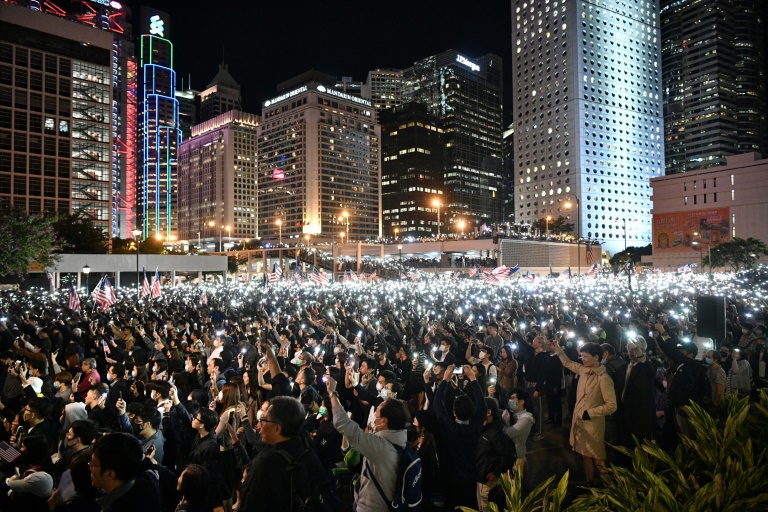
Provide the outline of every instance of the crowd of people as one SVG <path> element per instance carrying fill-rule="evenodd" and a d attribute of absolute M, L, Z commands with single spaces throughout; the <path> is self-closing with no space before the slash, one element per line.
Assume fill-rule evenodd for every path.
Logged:
<path fill-rule="evenodd" d="M 0 510 L 108 511 L 327 510 L 388 511 L 394 503 L 420 503 L 422 510 L 452 510 L 458 505 L 488 510 L 488 503 L 499 501 L 501 476 L 537 462 L 529 451 L 546 429 L 570 429 L 570 444 L 583 461 L 583 484 L 595 483 L 607 465 L 629 463 L 609 446 L 633 446 L 633 439 L 654 441 L 671 451 L 690 430 L 683 406 L 694 400 L 716 415 L 726 393 L 747 397 L 766 384 L 765 323 L 768 272 L 760 269 L 744 274 L 643 274 L 630 292 L 625 279 L 606 276 L 540 280 L 510 279 L 496 285 L 456 276 L 431 276 L 429 280 L 352 281 L 324 286 L 284 278 L 275 284 L 191 285 L 164 288 L 159 299 L 139 301 L 133 290 L 117 290 L 117 302 L 104 311 L 83 300 L 83 309 L 70 310 L 67 293 L 36 289 L 0 292 L 0 474 Z M 727 305 L 725 337 L 716 340 L 697 335 L 696 296 L 725 296 Z M 417 498 L 405 490 L 420 487 Z"/>

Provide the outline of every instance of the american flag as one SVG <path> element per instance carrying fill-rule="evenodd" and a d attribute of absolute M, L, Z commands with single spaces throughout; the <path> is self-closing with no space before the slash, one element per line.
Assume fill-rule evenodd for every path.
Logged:
<path fill-rule="evenodd" d="M 526 279 L 531 282 L 534 282 L 535 278 L 531 273 L 529 270 L 524 277 Z"/>
<path fill-rule="evenodd" d="M 107 311 L 111 305 L 116 303 L 116 295 L 107 276 L 105 274 L 90 295 L 102 311 Z"/>
<path fill-rule="evenodd" d="M 78 311 L 81 307 L 79 297 L 73 283 L 70 288 L 69 295 L 69 302 L 68 307 L 72 310 Z"/>
<path fill-rule="evenodd" d="M 571 276 L 570 268 L 565 270 L 557 277 L 558 282 L 559 281 L 561 281 L 569 279 Z"/>
<path fill-rule="evenodd" d="M 474 277 L 478 272 L 478 268 L 474 265 L 470 268 L 469 273 L 470 278 Z"/>
<path fill-rule="evenodd" d="M 492 274 L 501 274 L 507 271 L 508 269 L 509 268 L 504 265 L 492 269 L 494 270 L 491 271 Z"/>
<path fill-rule="evenodd" d="M 300 272 L 294 272 L 293 274 L 293 278 L 297 283 L 301 283 L 305 281 L 305 279 L 304 275 Z"/>
<path fill-rule="evenodd" d="M 419 274 L 415 271 L 410 271 L 407 273 L 407 277 L 411 279 L 413 281 L 415 281 L 419 279 Z"/>
<path fill-rule="evenodd" d="M 589 276 L 596 277 L 598 273 L 599 269 L 599 265 L 598 263 L 594 263 L 592 267 L 588 273 Z"/>
<path fill-rule="evenodd" d="M 350 270 L 350 278 L 352 281 L 353 282 L 358 282 L 359 279 L 358 278 L 357 274 L 355 274 L 355 272 Z"/>
<path fill-rule="evenodd" d="M 497 284 L 500 282 L 499 281 L 496 276 L 491 273 L 486 273 L 484 272 L 480 277 L 480 279 L 483 283 L 488 284 Z"/>
<path fill-rule="evenodd" d="M 370 282 L 373 282 L 374 278 L 376 278 L 377 272 L 375 270 L 370 274 L 369 278 Z"/>
<path fill-rule="evenodd" d="M 329 278 L 325 272 L 317 271 L 319 270 L 315 267 L 312 272 L 310 279 L 312 281 L 323 286 L 329 283 Z"/>
<path fill-rule="evenodd" d="M 519 264 L 512 268 L 508 268 L 507 266 L 499 267 L 493 271 L 492 275 L 500 282 L 508 279 L 515 273 L 520 269 Z M 504 269 L 497 272 L 497 269 Z"/>
<path fill-rule="evenodd" d="M 282 275 L 282 269 L 278 263 L 274 263 L 273 268 L 273 270 L 269 277 L 268 282 L 269 284 L 273 284 L 277 282 L 280 278 Z"/>
<path fill-rule="evenodd" d="M 0 459 L 10 463 L 12 462 L 21 456 L 21 453 L 13 447 L 8 444 L 4 442 L 0 442 Z"/>
<path fill-rule="evenodd" d="M 55 287 L 55 282 L 53 274 L 50 271 L 46 270 L 46 274 L 49 282 L 51 291 L 53 291 Z"/>
<path fill-rule="evenodd" d="M 586 261 L 588 265 L 592 264 L 594 260 L 592 249 L 592 244 L 588 242 L 585 247 L 586 255 Z"/>
<path fill-rule="evenodd" d="M 677 269 L 677 273 L 690 273 L 692 272 L 691 267 L 692 266 L 688 264 L 680 267 Z"/>
<path fill-rule="evenodd" d="M 143 272 L 143 279 L 141 293 L 141 297 L 142 299 L 149 295 L 150 295 L 150 285 L 148 280 L 147 277 L 145 268 L 142 268 Z"/>
<path fill-rule="evenodd" d="M 659 267 L 655 267 L 653 270 L 653 273 L 660 273 L 662 272 L 660 268 Z"/>
<path fill-rule="evenodd" d="M 151 288 L 151 298 L 154 299 L 160 297 L 162 293 L 160 280 L 159 269 L 157 268 L 154 276 L 153 276 Z"/>

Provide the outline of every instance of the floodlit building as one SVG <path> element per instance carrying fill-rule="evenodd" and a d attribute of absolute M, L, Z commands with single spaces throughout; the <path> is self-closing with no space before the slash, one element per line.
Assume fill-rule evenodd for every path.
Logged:
<path fill-rule="evenodd" d="M 315 72 L 307 72 L 278 86 L 278 96 L 262 103 L 262 120 L 259 126 L 257 204 L 257 237 L 266 237 L 275 242 L 280 238 L 296 238 L 309 235 L 329 240 L 343 233 L 347 240 L 357 241 L 380 236 L 380 184 L 379 127 L 375 122 L 375 113 L 369 100 L 335 90 L 335 77 Z"/>
<path fill-rule="evenodd" d="M 512 54 L 515 207 L 517 224 L 528 224 L 551 215 L 570 217 L 581 237 L 602 242 L 603 249 L 613 252 L 624 250 L 624 221 L 628 221 L 627 237 L 629 246 L 644 246 L 651 242 L 651 178 L 661 176 L 664 170 L 661 65 L 661 45 L 658 2 L 634 0 L 623 2 L 572 2 L 553 0 L 540 3 L 517 0 L 512 2 L 513 19 Z"/>
<path fill-rule="evenodd" d="M 257 236 L 256 184 L 257 180 L 257 133 L 260 119 L 257 115 L 232 110 L 192 127 L 192 137 L 181 144 L 179 152 L 178 237 L 207 250 L 219 249 L 219 243 L 252 240 Z"/>
<path fill-rule="evenodd" d="M 8 3 L 0 3 L 0 201 L 32 213 L 51 212 L 82 213 L 110 235 L 113 227 L 113 109 L 113 35 L 57 16 L 47 16 L 28 8 Z"/>

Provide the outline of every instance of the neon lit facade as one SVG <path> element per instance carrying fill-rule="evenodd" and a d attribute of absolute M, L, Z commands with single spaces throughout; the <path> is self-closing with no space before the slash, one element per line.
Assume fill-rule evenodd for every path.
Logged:
<path fill-rule="evenodd" d="M 140 163 L 140 178 L 138 182 L 138 222 L 144 238 L 151 236 L 160 236 L 170 240 L 174 226 L 177 156 L 178 148 L 181 142 L 181 133 L 179 127 L 179 101 L 175 98 L 176 74 L 173 68 L 173 46 L 170 40 L 155 35 L 143 34 L 140 43 L 140 58 L 142 93 L 139 109 Z"/>
<path fill-rule="evenodd" d="M 617 2 L 545 0 L 540 4 L 532 4 L 526 0 L 513 0 L 512 5 L 513 16 L 512 53 L 515 205 L 517 223 L 527 224 L 547 216 L 566 216 L 575 225 L 581 217 L 581 225 L 575 230 L 585 238 L 602 241 L 604 250 L 615 252 L 624 249 L 624 223 L 627 219 L 627 246 L 644 246 L 651 242 L 651 197 L 650 178 L 662 175 L 664 168 L 660 34 L 658 0 Z M 578 197 L 581 212 L 565 206 L 568 201 L 574 202 Z"/>

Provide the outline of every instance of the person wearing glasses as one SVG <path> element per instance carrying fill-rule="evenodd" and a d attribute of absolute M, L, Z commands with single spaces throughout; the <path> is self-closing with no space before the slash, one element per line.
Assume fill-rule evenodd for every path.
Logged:
<path fill-rule="evenodd" d="M 139 440 L 130 434 L 122 433 L 111 433 L 101 437 L 96 441 L 89 465 L 92 485 L 103 490 L 105 494 L 97 500 L 103 512 L 126 512 L 139 510 L 143 512 L 159 512 L 161 508 L 160 494 L 158 476 L 152 471 L 142 471 L 144 455 Z"/>
<path fill-rule="evenodd" d="M 204 467 L 208 474 L 210 479 L 209 503 L 213 508 L 222 507 L 225 499 L 224 490 L 219 480 L 220 468 L 220 450 L 215 431 L 219 418 L 215 412 L 207 408 L 201 408 L 198 413 L 193 416 L 192 427 L 198 434 L 193 441 L 189 453 L 188 464 L 196 464 Z"/>
<path fill-rule="evenodd" d="M 300 510 L 297 500 L 302 502 L 313 497 L 315 491 L 323 486 L 327 479 L 325 471 L 308 438 L 302 431 L 305 415 L 305 409 L 298 400 L 292 397 L 279 396 L 272 399 L 269 407 L 260 419 L 262 441 L 267 447 L 258 454 L 249 467 L 243 487 L 243 495 L 240 510 L 247 511 L 256 510 L 295 511 Z"/>

